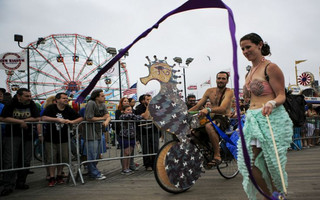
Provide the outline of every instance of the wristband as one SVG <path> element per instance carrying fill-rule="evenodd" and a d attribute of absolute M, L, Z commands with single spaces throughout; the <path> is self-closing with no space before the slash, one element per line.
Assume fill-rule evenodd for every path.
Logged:
<path fill-rule="evenodd" d="M 206 110 L 207 108 L 208 114 L 211 113 L 212 109 L 211 111 L 211 108 L 207 107 Z"/>
<path fill-rule="evenodd" d="M 268 103 L 272 105 L 273 108 L 276 108 L 276 101 L 275 100 L 271 100 L 267 102 L 268 105 Z"/>

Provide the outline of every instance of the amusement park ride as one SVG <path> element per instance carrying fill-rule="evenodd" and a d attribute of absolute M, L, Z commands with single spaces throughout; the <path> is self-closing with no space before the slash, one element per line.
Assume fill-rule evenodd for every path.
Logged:
<path fill-rule="evenodd" d="M 43 38 L 39 43 L 39 40 L 31 43 L 26 47 L 22 48 L 29 51 L 28 59 L 29 63 L 28 72 L 22 70 L 6 71 L 7 77 L 6 83 L 8 92 L 16 91 L 21 87 L 29 86 L 34 99 L 44 99 L 59 92 L 65 92 L 71 95 L 75 98 L 85 88 L 86 88 L 96 74 L 115 54 L 107 50 L 114 49 L 116 52 L 115 48 L 109 47 L 103 44 L 99 41 L 90 37 L 77 34 L 53 34 Z M 121 91 L 129 88 L 129 78 L 125 63 L 119 60 L 119 68 L 116 66 L 112 67 L 105 75 L 100 78 L 95 88 L 103 89 L 107 93 L 112 93 L 110 100 L 119 98 Z"/>
<path fill-rule="evenodd" d="M 289 85 L 288 88 L 292 93 L 293 94 L 297 95 L 301 94 L 305 96 L 305 99 L 307 103 L 318 104 L 320 104 L 320 102 L 318 80 L 315 80 L 314 75 L 310 72 L 304 72 L 300 75 L 296 77 L 296 85 Z"/>

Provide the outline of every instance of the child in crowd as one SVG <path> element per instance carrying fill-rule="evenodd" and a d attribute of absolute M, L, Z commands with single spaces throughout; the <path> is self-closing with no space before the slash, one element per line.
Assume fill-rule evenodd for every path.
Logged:
<path fill-rule="evenodd" d="M 130 156 L 135 146 L 135 141 L 136 131 L 134 122 L 123 122 L 123 125 L 120 131 L 118 139 L 119 145 L 123 150 L 123 153 L 124 157 Z M 120 117 L 120 120 L 140 120 L 143 118 L 139 115 L 136 115 L 132 113 L 132 107 L 129 105 L 124 105 L 122 108 L 122 113 Z M 124 158 L 122 161 L 122 174 L 124 174 L 128 175 L 134 173 L 129 167 L 130 163 L 130 158 Z"/>
<path fill-rule="evenodd" d="M 312 104 L 308 103 L 307 105 L 308 109 L 306 113 L 307 119 L 307 134 L 306 132 L 307 140 L 307 148 L 315 146 L 314 145 L 312 141 L 312 138 L 314 135 L 316 127 L 316 121 L 317 113 L 315 109 L 314 109 Z"/>

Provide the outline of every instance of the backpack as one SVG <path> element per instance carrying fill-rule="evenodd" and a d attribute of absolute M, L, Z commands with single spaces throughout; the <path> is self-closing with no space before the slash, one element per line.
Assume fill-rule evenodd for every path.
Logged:
<path fill-rule="evenodd" d="M 283 105 L 284 105 L 285 108 L 295 127 L 299 127 L 303 126 L 306 120 L 305 109 L 306 102 L 304 96 L 302 95 L 292 95 L 290 91 L 286 90 L 286 99 Z M 268 76 L 266 71 L 269 64 L 265 67 L 265 71 L 264 72 L 266 80 L 269 82 L 269 76 Z"/>
<path fill-rule="evenodd" d="M 306 103 L 303 95 L 294 95 L 287 91 L 286 92 L 286 100 L 284 104 L 283 104 L 291 119 L 295 127 L 302 127 L 306 121 L 305 108 Z"/>

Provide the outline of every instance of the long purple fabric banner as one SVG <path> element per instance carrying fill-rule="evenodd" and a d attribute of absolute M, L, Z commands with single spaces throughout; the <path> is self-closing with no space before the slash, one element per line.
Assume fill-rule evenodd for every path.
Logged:
<path fill-rule="evenodd" d="M 236 45 L 235 32 L 235 25 L 232 10 L 227 6 L 220 0 L 190 0 L 185 3 L 179 7 L 166 14 L 151 27 L 145 31 L 133 41 L 133 42 L 123 49 L 104 66 L 95 76 L 90 83 L 78 97 L 76 101 L 79 102 L 83 102 L 85 98 L 95 86 L 103 74 L 113 66 L 133 45 L 141 39 L 147 36 L 153 29 L 157 29 L 162 22 L 172 15 L 186 11 L 197 9 L 208 8 L 220 8 L 228 10 L 229 20 L 229 27 L 232 39 L 233 49 L 233 65 L 237 67 Z"/>
<path fill-rule="evenodd" d="M 237 60 L 237 44 L 235 36 L 235 23 L 232 11 L 229 7 L 220 0 L 190 0 L 185 3 L 179 7 L 166 14 L 151 27 L 145 31 L 133 41 L 133 42 L 123 49 L 104 66 L 97 74 L 92 80 L 88 86 L 79 96 L 75 102 L 83 102 L 85 98 L 95 86 L 103 74 L 113 66 L 127 51 L 137 42 L 141 39 L 147 36 L 153 29 L 157 29 L 162 22 L 172 15 L 187 11 L 196 9 L 213 8 L 217 8 L 226 9 L 228 12 L 229 28 L 232 41 L 233 51 L 233 57 L 234 79 L 234 91 L 236 99 L 236 108 L 237 112 L 238 120 L 241 121 L 240 116 L 239 93 L 239 78 Z M 241 124 L 239 122 L 239 127 L 244 156 L 246 165 L 248 169 L 249 175 L 251 180 L 260 193 L 267 198 L 273 200 L 268 196 L 261 191 L 252 175 L 250 159 L 245 143 L 243 135 L 242 128 Z"/>

